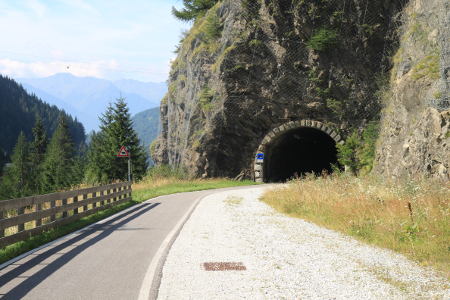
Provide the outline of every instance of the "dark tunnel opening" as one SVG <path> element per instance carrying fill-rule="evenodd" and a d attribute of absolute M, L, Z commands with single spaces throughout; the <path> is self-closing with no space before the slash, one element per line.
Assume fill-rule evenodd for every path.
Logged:
<path fill-rule="evenodd" d="M 332 173 L 332 165 L 337 163 L 337 154 L 336 143 L 329 135 L 322 131 L 314 128 L 305 127 L 292 130 L 287 132 L 281 136 L 271 145 L 266 153 L 266 157 L 264 165 L 264 182 L 283 182 L 293 177 L 305 175 L 307 173 L 314 173 L 319 176 L 325 169 L 328 173 Z"/>

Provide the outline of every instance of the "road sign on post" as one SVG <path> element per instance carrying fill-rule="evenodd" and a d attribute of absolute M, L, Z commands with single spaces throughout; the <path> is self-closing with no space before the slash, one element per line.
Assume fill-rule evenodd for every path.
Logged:
<path fill-rule="evenodd" d="M 125 146 L 122 146 L 119 151 L 117 155 L 117 157 L 129 157 L 129 153 L 126 148 Z"/>
<path fill-rule="evenodd" d="M 119 151 L 117 155 L 117 157 L 128 157 L 128 181 L 131 182 L 131 155 L 130 150 L 129 152 L 125 146 L 122 146 Z"/>

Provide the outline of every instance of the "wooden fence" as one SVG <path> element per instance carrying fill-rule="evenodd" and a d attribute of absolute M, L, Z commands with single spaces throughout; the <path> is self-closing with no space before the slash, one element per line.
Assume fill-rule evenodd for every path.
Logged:
<path fill-rule="evenodd" d="M 125 182 L 109 185 L 64 192 L 0 201 L 0 249 L 13 243 L 24 240 L 32 236 L 43 232 L 55 227 L 75 221 L 83 217 L 130 200 L 132 199 L 131 193 L 132 191 L 130 182 Z"/>

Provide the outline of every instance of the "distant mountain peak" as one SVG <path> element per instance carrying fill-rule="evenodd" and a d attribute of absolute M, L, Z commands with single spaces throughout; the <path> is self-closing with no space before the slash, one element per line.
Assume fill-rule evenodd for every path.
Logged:
<path fill-rule="evenodd" d="M 21 78 L 17 79 L 28 91 L 34 93 L 44 101 L 65 109 L 76 117 L 84 124 L 87 131 L 97 130 L 99 123 L 98 116 L 105 111 L 108 104 L 121 96 L 126 98 L 128 104 L 132 115 L 151 108 L 158 107 L 167 90 L 167 83 L 158 83 L 146 82 L 130 79 L 125 79 L 112 81 L 93 77 L 79 77 L 69 73 L 65 72 L 55 74 L 51 76 L 43 78 Z"/>

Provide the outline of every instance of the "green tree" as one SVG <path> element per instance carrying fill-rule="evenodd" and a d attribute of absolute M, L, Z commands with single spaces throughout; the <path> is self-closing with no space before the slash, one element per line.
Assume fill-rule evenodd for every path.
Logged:
<path fill-rule="evenodd" d="M 375 157 L 376 144 L 379 134 L 379 124 L 375 121 L 371 121 L 368 125 L 364 130 L 362 134 L 362 145 L 360 150 L 358 153 L 358 157 L 360 161 L 360 168 L 363 173 L 368 173 L 372 170 Z"/>
<path fill-rule="evenodd" d="M 356 176 L 360 166 L 360 162 L 358 156 L 358 151 L 361 145 L 360 138 L 357 131 L 355 131 L 346 139 L 344 144 L 337 144 L 338 152 L 338 162 L 342 165 L 349 167 L 352 173 Z"/>
<path fill-rule="evenodd" d="M 58 125 L 52 137 L 42 166 L 43 188 L 44 192 L 51 192 L 69 187 L 75 183 L 74 168 L 74 157 L 75 151 L 74 146 L 65 117 L 62 114 L 58 121 Z"/>
<path fill-rule="evenodd" d="M 17 142 L 14 148 L 12 156 L 11 155 L 12 164 L 6 171 L 2 179 L 0 190 L 1 196 L 3 198 L 14 198 L 26 196 L 30 195 L 30 173 L 29 150 L 29 146 L 24 133 L 20 132 Z"/>
<path fill-rule="evenodd" d="M 6 162 L 6 155 L 3 149 L 0 146 L 0 178 L 3 174 L 3 169 Z"/>
<path fill-rule="evenodd" d="M 172 10 L 173 15 L 177 18 L 184 21 L 190 21 L 195 20 L 199 17 L 203 16 L 206 12 L 208 10 L 214 6 L 219 0 L 183 0 L 184 9 L 178 10 L 173 7 Z"/>
<path fill-rule="evenodd" d="M 30 187 L 33 193 L 39 194 L 43 192 L 42 179 L 42 162 L 44 161 L 46 149 L 48 144 L 48 140 L 44 126 L 41 118 L 37 117 L 36 121 L 35 126 L 32 130 L 33 136 L 33 140 L 31 144 L 30 151 L 30 170 L 31 176 Z"/>
<path fill-rule="evenodd" d="M 110 105 L 100 119 L 101 123 L 100 132 L 93 135 L 90 147 L 88 153 L 88 163 L 86 177 L 89 182 L 99 182 L 103 183 L 118 180 L 127 180 L 128 172 L 128 159 L 116 156 L 121 146 L 126 146 L 131 156 L 132 169 L 133 180 L 139 180 L 145 174 L 147 167 L 145 148 L 141 145 L 133 126 L 127 105 L 124 98 L 119 98 L 114 104 L 114 106 Z"/>

